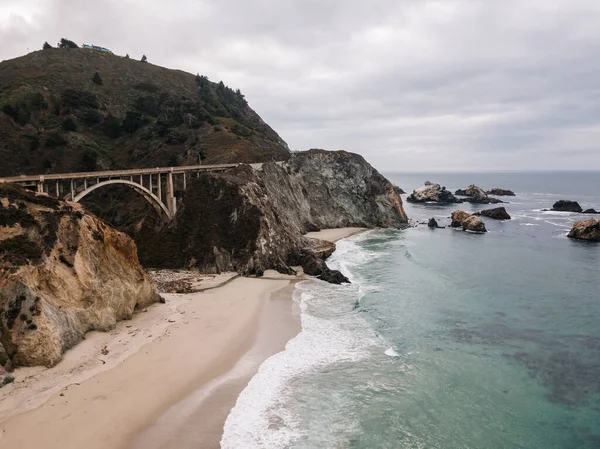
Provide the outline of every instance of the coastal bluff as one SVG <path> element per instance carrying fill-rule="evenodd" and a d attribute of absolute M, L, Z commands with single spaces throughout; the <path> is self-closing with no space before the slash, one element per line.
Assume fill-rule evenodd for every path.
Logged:
<path fill-rule="evenodd" d="M 131 318 L 136 308 L 142 308 L 160 299 L 154 284 L 139 265 L 136 246 L 132 239 L 89 214 L 79 205 L 58 200 L 43 194 L 37 194 L 9 184 L 0 186 L 0 364 L 9 370 L 15 366 L 54 365 L 60 361 L 63 353 L 83 339 L 86 332 L 93 330 L 107 331 L 114 327 L 117 321 Z"/>
<path fill-rule="evenodd" d="M 288 161 L 277 163 L 266 163 L 257 169 L 245 164 L 224 173 L 204 173 L 189 186 L 178 206 L 178 214 L 170 225 L 159 230 L 145 229 L 136 237 L 142 263 L 148 267 L 167 268 L 193 267 L 209 273 L 228 271 L 236 271 L 245 275 L 261 275 L 266 269 L 275 269 L 284 273 L 293 273 L 292 267 L 302 265 L 305 272 L 335 282 L 340 280 L 339 276 L 333 276 L 323 261 L 336 247 L 302 236 L 307 232 L 325 228 L 352 227 L 405 227 L 408 221 L 401 198 L 392 184 L 359 155 L 342 151 L 313 150 L 293 153 Z"/>

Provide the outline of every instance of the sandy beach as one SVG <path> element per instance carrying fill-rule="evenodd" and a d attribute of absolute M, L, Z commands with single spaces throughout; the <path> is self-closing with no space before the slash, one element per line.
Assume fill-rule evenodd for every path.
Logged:
<path fill-rule="evenodd" d="M 284 349 L 286 342 L 300 331 L 298 319 L 291 298 L 297 277 L 266 273 L 269 279 L 241 278 L 231 274 L 203 278 L 196 286 L 205 290 L 186 294 L 164 293 L 166 304 L 157 304 L 135 315 L 132 320 L 120 322 L 110 333 L 89 332 L 84 341 L 66 353 L 63 360 L 53 368 L 22 368 L 15 371 L 16 382 L 0 389 L 0 448 L 86 448 L 90 449 L 218 447 L 223 424 L 238 395 L 265 359 Z M 309 233 L 309 237 L 335 241 L 360 232 L 362 228 L 345 228 Z"/>

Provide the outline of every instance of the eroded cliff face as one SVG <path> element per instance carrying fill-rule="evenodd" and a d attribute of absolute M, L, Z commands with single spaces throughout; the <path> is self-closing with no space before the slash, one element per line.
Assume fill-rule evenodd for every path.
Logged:
<path fill-rule="evenodd" d="M 11 185 L 0 185 L 0 361 L 2 365 L 54 365 L 61 359 L 63 352 L 78 343 L 88 330 L 110 330 L 118 320 L 129 319 L 136 308 L 145 306 L 160 299 L 154 284 L 140 266 L 135 245 L 131 238 L 84 212 L 80 206 L 33 193 Z"/>
<path fill-rule="evenodd" d="M 307 152 L 293 154 L 289 161 L 281 164 L 266 163 L 259 170 L 245 165 L 223 174 L 205 173 L 190 186 L 182 199 L 180 212 L 170 227 L 162 230 L 158 237 L 140 236 L 137 240 L 143 262 L 149 266 L 166 267 L 196 267 L 207 272 L 234 270 L 244 274 L 260 274 L 267 269 L 276 269 L 282 272 L 292 272 L 291 266 L 301 265 L 310 273 L 335 282 L 343 280 L 337 276 L 332 277 L 323 261 L 334 249 L 334 245 L 302 237 L 305 232 L 319 228 L 351 227 L 404 227 L 407 222 L 401 199 L 392 185 L 360 156 L 352 153 L 312 150 Z M 152 244 L 153 239 L 161 244 Z"/>

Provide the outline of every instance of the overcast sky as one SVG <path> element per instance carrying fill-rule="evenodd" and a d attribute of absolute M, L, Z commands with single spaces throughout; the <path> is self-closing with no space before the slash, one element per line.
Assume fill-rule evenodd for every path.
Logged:
<path fill-rule="evenodd" d="M 438 1 L 364 0 L 93 0 L 0 0 L 0 61 L 39 49 L 45 40 L 54 45 L 60 37 L 108 47 L 118 54 L 139 58 L 145 53 L 151 63 L 207 75 L 213 81 L 221 80 L 246 94 L 251 106 L 287 141 L 291 149 L 326 148 L 359 152 L 382 171 L 458 171 L 540 169 L 600 169 L 600 0 L 442 0 Z"/>

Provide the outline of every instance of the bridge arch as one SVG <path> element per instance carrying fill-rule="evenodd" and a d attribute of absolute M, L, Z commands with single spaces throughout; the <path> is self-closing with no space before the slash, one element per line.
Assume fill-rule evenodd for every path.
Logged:
<path fill-rule="evenodd" d="M 148 189 L 141 185 L 129 180 L 119 179 L 114 179 L 110 180 L 107 180 L 90 186 L 75 196 L 72 200 L 74 202 L 78 202 L 92 192 L 107 185 L 118 184 L 123 184 L 128 186 L 143 196 L 155 209 L 158 213 L 169 220 L 173 218 L 171 212 L 165 204 L 155 195 Z"/>

